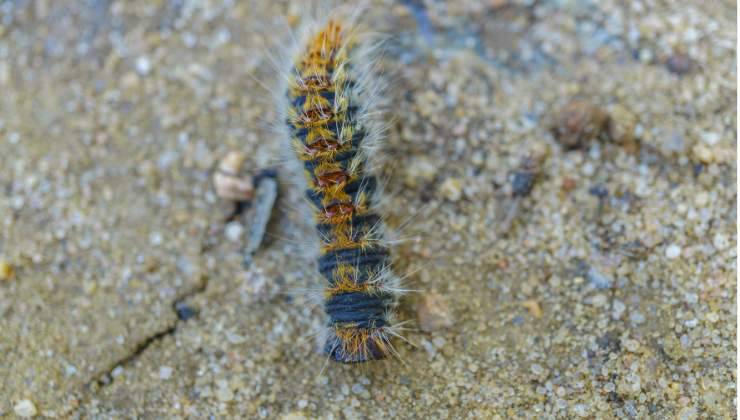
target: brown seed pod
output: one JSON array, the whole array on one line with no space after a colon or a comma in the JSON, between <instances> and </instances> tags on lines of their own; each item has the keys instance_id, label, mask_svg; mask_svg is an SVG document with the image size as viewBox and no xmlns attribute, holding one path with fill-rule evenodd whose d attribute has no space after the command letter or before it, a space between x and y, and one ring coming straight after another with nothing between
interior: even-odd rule
<instances>
[{"instance_id":1,"label":"brown seed pod","mask_svg":"<svg viewBox=\"0 0 740 420\"><path fill-rule=\"evenodd\" d=\"M246 201L252 198L254 191L253 178L243 173L243 168L246 157L242 152L232 151L225 155L220 162L213 176L213 182L218 196L224 199L235 201Z\"/></svg>"},{"instance_id":2,"label":"brown seed pod","mask_svg":"<svg viewBox=\"0 0 740 420\"><path fill-rule=\"evenodd\" d=\"M556 139L568 149L575 149L583 147L587 144L600 136L606 129L609 119L609 115L599 107L584 100L580 99L573 99L563 108L557 116L554 124L552 128L552 132Z\"/></svg>"}]
</instances>

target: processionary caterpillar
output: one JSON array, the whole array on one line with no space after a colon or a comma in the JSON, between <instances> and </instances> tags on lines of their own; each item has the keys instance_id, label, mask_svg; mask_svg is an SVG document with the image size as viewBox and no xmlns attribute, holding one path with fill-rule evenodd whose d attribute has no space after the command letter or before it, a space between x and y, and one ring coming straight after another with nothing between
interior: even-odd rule
<instances>
[{"instance_id":1,"label":"processionary caterpillar","mask_svg":"<svg viewBox=\"0 0 740 420\"><path fill-rule=\"evenodd\" d=\"M324 351L334 360L345 364L380 359L395 353L390 339L399 334L394 326L394 313L400 292L399 280L390 268L390 249L384 238L384 225L376 209L378 189L376 178L369 170L374 149L382 137L382 128L376 119L379 93L382 89L374 70L376 43L356 28L355 18L333 12L320 23L308 24L297 38L297 49L287 75L286 97L281 113L284 117L294 153L303 170L307 186L306 194L310 203L320 242L319 272L327 284L324 293L324 307L328 320Z\"/></svg>"}]
</instances>

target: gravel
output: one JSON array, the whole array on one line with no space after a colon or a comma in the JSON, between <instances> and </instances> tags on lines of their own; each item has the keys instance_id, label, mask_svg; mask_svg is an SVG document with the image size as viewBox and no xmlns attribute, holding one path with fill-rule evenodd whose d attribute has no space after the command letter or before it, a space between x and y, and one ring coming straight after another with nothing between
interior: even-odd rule
<instances>
[{"instance_id":1,"label":"gravel","mask_svg":"<svg viewBox=\"0 0 740 420\"><path fill-rule=\"evenodd\" d=\"M274 166L286 152L268 122L279 120L270 91L278 80L271 62L290 35L279 16L297 24L301 2L108 2L40 1L2 3L0 22L0 180L6 200L0 200L0 279L0 377L0 416L36 415L51 418L613 418L735 418L736 358L736 39L735 4L727 1L444 1L406 2L375 0L360 18L374 30L390 34L382 67L394 82L388 92L387 139L376 167L387 186L379 205L394 239L393 260L409 291L401 302L398 318L403 338L392 341L399 357L366 366L327 365L315 342L323 324L311 221L305 218L303 193L286 167L279 166L279 196L264 238L244 265L243 241L231 241L222 233L232 204L220 199L211 180L219 158L234 150L243 153L251 172ZM526 152L548 150L533 189L518 201L516 220L502 235L499 227L512 203L510 178ZM554 134L563 106L576 99L588 107L574 110ZM585 262L583 272L573 273L573 260ZM588 191L596 185L608 194L596 197ZM414 312L427 305L429 316Z\"/></svg>"}]
</instances>

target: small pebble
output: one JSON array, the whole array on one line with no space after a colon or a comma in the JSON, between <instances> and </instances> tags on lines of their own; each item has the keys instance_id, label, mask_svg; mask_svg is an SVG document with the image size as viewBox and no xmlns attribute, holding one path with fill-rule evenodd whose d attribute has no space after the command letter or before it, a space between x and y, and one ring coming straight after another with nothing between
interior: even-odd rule
<instances>
[{"instance_id":1,"label":"small pebble","mask_svg":"<svg viewBox=\"0 0 740 420\"><path fill-rule=\"evenodd\" d=\"M719 133L713 132L705 132L707 131L700 133L701 140L705 143L710 146L713 146L720 142L721 136Z\"/></svg>"},{"instance_id":2,"label":"small pebble","mask_svg":"<svg viewBox=\"0 0 740 420\"><path fill-rule=\"evenodd\" d=\"M139 74L143 76L146 76L151 70L151 63L148 57L144 56L142 56L136 59L136 69Z\"/></svg>"},{"instance_id":3,"label":"small pebble","mask_svg":"<svg viewBox=\"0 0 740 420\"><path fill-rule=\"evenodd\" d=\"M639 342L633 339L626 339L624 343L624 347L630 352L634 353L635 352L639 349Z\"/></svg>"},{"instance_id":4,"label":"small pebble","mask_svg":"<svg viewBox=\"0 0 740 420\"><path fill-rule=\"evenodd\" d=\"M621 342L618 335L613 332L608 332L597 339L596 342L600 348L605 350L610 353L615 352L619 352L621 348Z\"/></svg>"},{"instance_id":5,"label":"small pebble","mask_svg":"<svg viewBox=\"0 0 740 420\"><path fill-rule=\"evenodd\" d=\"M515 196L527 196L532 190L536 176L536 174L532 172L519 170L514 172L511 177L512 194Z\"/></svg>"},{"instance_id":6,"label":"small pebble","mask_svg":"<svg viewBox=\"0 0 740 420\"><path fill-rule=\"evenodd\" d=\"M595 172L595 166L590 162L588 162L584 164L582 168L582 172L585 177L591 177Z\"/></svg>"},{"instance_id":7,"label":"small pebble","mask_svg":"<svg viewBox=\"0 0 740 420\"><path fill-rule=\"evenodd\" d=\"M605 289L609 289L613 283L613 279L603 274L594 267L590 267L589 271L585 274L590 284L596 288L601 290Z\"/></svg>"},{"instance_id":8,"label":"small pebble","mask_svg":"<svg viewBox=\"0 0 740 420\"><path fill-rule=\"evenodd\" d=\"M14 210L18 211L22 209L25 203L24 197L19 195L20 196L16 196L11 199L11 206Z\"/></svg>"},{"instance_id":9,"label":"small pebble","mask_svg":"<svg viewBox=\"0 0 740 420\"><path fill-rule=\"evenodd\" d=\"M534 300L527 300L523 302L522 301L522 306L527 309L530 313L532 315L536 318L541 318L543 314L542 310L538 301Z\"/></svg>"},{"instance_id":10,"label":"small pebble","mask_svg":"<svg viewBox=\"0 0 740 420\"><path fill-rule=\"evenodd\" d=\"M150 243L150 244L154 246L158 246L162 244L163 240L163 235L159 232L152 232L149 237Z\"/></svg>"},{"instance_id":11,"label":"small pebble","mask_svg":"<svg viewBox=\"0 0 740 420\"><path fill-rule=\"evenodd\" d=\"M179 302L175 304L175 310L179 319L185 321L186 321L194 317L197 313L196 311L184 302Z\"/></svg>"},{"instance_id":12,"label":"small pebble","mask_svg":"<svg viewBox=\"0 0 740 420\"><path fill-rule=\"evenodd\" d=\"M612 306L612 318L616 320L621 318L626 309L626 306L622 301L618 300L614 300Z\"/></svg>"},{"instance_id":13,"label":"small pebble","mask_svg":"<svg viewBox=\"0 0 740 420\"><path fill-rule=\"evenodd\" d=\"M687 55L683 53L677 53L670 56L666 62L666 66L670 72L675 74L682 75L687 73L692 70L693 64L691 58Z\"/></svg>"},{"instance_id":14,"label":"small pebble","mask_svg":"<svg viewBox=\"0 0 740 420\"><path fill-rule=\"evenodd\" d=\"M17 144L20 142L21 138L20 134L17 132L12 132L8 134L8 140L10 144Z\"/></svg>"},{"instance_id":15,"label":"small pebble","mask_svg":"<svg viewBox=\"0 0 740 420\"><path fill-rule=\"evenodd\" d=\"M729 247L730 243L725 235L719 233L714 235L713 240L713 244L716 249L721 251ZM0 276L1 278L1 273Z\"/></svg>"},{"instance_id":16,"label":"small pebble","mask_svg":"<svg viewBox=\"0 0 740 420\"><path fill-rule=\"evenodd\" d=\"M450 201L455 202L460 200L462 196L462 183L459 179L455 178L448 178L441 184L440 188L440 192L444 198Z\"/></svg>"},{"instance_id":17,"label":"small pebble","mask_svg":"<svg viewBox=\"0 0 740 420\"><path fill-rule=\"evenodd\" d=\"M589 194L590 194L600 199L602 199L608 197L609 193L608 189L602 185L596 185L588 189Z\"/></svg>"},{"instance_id":18,"label":"small pebble","mask_svg":"<svg viewBox=\"0 0 740 420\"><path fill-rule=\"evenodd\" d=\"M588 406L584 404L577 404L573 406L573 411L577 416L582 417L587 417L589 413L588 412Z\"/></svg>"},{"instance_id":19,"label":"small pebble","mask_svg":"<svg viewBox=\"0 0 740 420\"><path fill-rule=\"evenodd\" d=\"M436 337L432 339L432 341L433 345L438 349L439 349L443 348L446 344L446 340L442 337Z\"/></svg>"},{"instance_id":20,"label":"small pebble","mask_svg":"<svg viewBox=\"0 0 740 420\"><path fill-rule=\"evenodd\" d=\"M569 192L573 190L577 185L576 181L572 178L568 177L564 177L562 181L561 188L564 192Z\"/></svg>"},{"instance_id":21,"label":"small pebble","mask_svg":"<svg viewBox=\"0 0 740 420\"><path fill-rule=\"evenodd\" d=\"M691 344L688 335L684 334L680 337L680 343L681 347L685 348L689 348Z\"/></svg>"},{"instance_id":22,"label":"small pebble","mask_svg":"<svg viewBox=\"0 0 740 420\"><path fill-rule=\"evenodd\" d=\"M666 249L665 254L668 259L674 259L678 258L681 254L681 247L675 244L670 244Z\"/></svg>"},{"instance_id":23,"label":"small pebble","mask_svg":"<svg viewBox=\"0 0 740 420\"><path fill-rule=\"evenodd\" d=\"M691 151L694 158L700 162L708 164L708 163L712 163L716 160L716 156L712 148L706 145L697 143L693 147Z\"/></svg>"},{"instance_id":24,"label":"small pebble","mask_svg":"<svg viewBox=\"0 0 740 420\"><path fill-rule=\"evenodd\" d=\"M11 264L4 260L0 260L0 281L4 281L9 280L13 277L14 273L14 270Z\"/></svg>"},{"instance_id":25,"label":"small pebble","mask_svg":"<svg viewBox=\"0 0 740 420\"><path fill-rule=\"evenodd\" d=\"M427 340L425 339L421 339L423 340L420 340L421 347L427 352L428 358L429 360L433 359L436 355L437 351L433 344Z\"/></svg>"},{"instance_id":26,"label":"small pebble","mask_svg":"<svg viewBox=\"0 0 740 420\"><path fill-rule=\"evenodd\" d=\"M453 321L448 304L443 296L436 293L427 293L422 296L417 307L417 316L421 330L427 332L433 332L453 325Z\"/></svg>"},{"instance_id":27,"label":"small pebble","mask_svg":"<svg viewBox=\"0 0 740 420\"><path fill-rule=\"evenodd\" d=\"M243 236L244 228L241 223L235 221L227 224L224 229L224 234L227 239L233 242L237 242L241 241Z\"/></svg>"},{"instance_id":28,"label":"small pebble","mask_svg":"<svg viewBox=\"0 0 740 420\"><path fill-rule=\"evenodd\" d=\"M682 350L681 344L676 338L673 334L668 334L663 341L662 347L665 352L670 358L675 359L682 357L684 348Z\"/></svg>"},{"instance_id":29,"label":"small pebble","mask_svg":"<svg viewBox=\"0 0 740 420\"><path fill-rule=\"evenodd\" d=\"M697 303L699 298L698 294L688 292L690 293L686 293L684 297L686 302L692 305Z\"/></svg>"},{"instance_id":30,"label":"small pebble","mask_svg":"<svg viewBox=\"0 0 740 420\"><path fill-rule=\"evenodd\" d=\"M116 366L111 372L111 377L113 377L114 378L119 376L124 373L124 368L121 366Z\"/></svg>"},{"instance_id":31,"label":"small pebble","mask_svg":"<svg viewBox=\"0 0 740 420\"><path fill-rule=\"evenodd\" d=\"M233 400L234 394L232 390L228 387L219 387L216 392L216 396L218 400L224 402L228 402Z\"/></svg>"},{"instance_id":32,"label":"small pebble","mask_svg":"<svg viewBox=\"0 0 740 420\"><path fill-rule=\"evenodd\" d=\"M244 336L231 331L227 331L226 334L226 338L229 343L234 344L241 344L245 342L246 341L246 337L244 337Z\"/></svg>"},{"instance_id":33,"label":"small pebble","mask_svg":"<svg viewBox=\"0 0 740 420\"><path fill-rule=\"evenodd\" d=\"M27 418L34 417L37 413L37 409L32 401L28 400L29 399L24 399L15 404L13 408L16 415L22 418Z\"/></svg>"},{"instance_id":34,"label":"small pebble","mask_svg":"<svg viewBox=\"0 0 740 420\"><path fill-rule=\"evenodd\" d=\"M625 107L621 105L615 105L610 109L609 116L608 130L609 138L614 142L621 145L630 152L637 152L637 146L635 136L635 130L637 123L637 117Z\"/></svg>"},{"instance_id":35,"label":"small pebble","mask_svg":"<svg viewBox=\"0 0 740 420\"><path fill-rule=\"evenodd\" d=\"M531 153L521 161L518 167L511 175L511 181L512 195L522 197L530 194L537 179L540 174L542 165L543 165L547 156L547 151L536 151Z\"/></svg>"},{"instance_id":36,"label":"small pebble","mask_svg":"<svg viewBox=\"0 0 740 420\"><path fill-rule=\"evenodd\" d=\"M357 383L353 385L352 384L351 391L355 394L361 394L367 390L361 385L362 384Z\"/></svg>"},{"instance_id":37,"label":"small pebble","mask_svg":"<svg viewBox=\"0 0 740 420\"><path fill-rule=\"evenodd\" d=\"M159 369L159 378L162 380L166 380L170 379L172 374L173 370L171 367L167 366L161 366Z\"/></svg>"},{"instance_id":38,"label":"small pebble","mask_svg":"<svg viewBox=\"0 0 740 420\"><path fill-rule=\"evenodd\" d=\"M638 312L632 312L630 315L630 321L635 324L640 324L644 322L645 321L645 317L642 313Z\"/></svg>"},{"instance_id":39,"label":"small pebble","mask_svg":"<svg viewBox=\"0 0 740 420\"><path fill-rule=\"evenodd\" d=\"M653 53L650 49L646 48L644 48L639 51L639 59L641 62L646 64L650 63L653 59Z\"/></svg>"},{"instance_id":40,"label":"small pebble","mask_svg":"<svg viewBox=\"0 0 740 420\"><path fill-rule=\"evenodd\" d=\"M606 305L607 301L607 296L603 294L596 294L591 298L590 303L592 305L596 307L602 307Z\"/></svg>"},{"instance_id":41,"label":"small pebble","mask_svg":"<svg viewBox=\"0 0 740 420\"><path fill-rule=\"evenodd\" d=\"M224 156L219 163L218 167L213 176L213 182L218 196L224 199L234 201L246 201L251 199L254 193L253 178L244 174L244 164L246 160L246 155L240 152L235 151L231 151Z\"/></svg>"},{"instance_id":42,"label":"small pebble","mask_svg":"<svg viewBox=\"0 0 740 420\"><path fill-rule=\"evenodd\" d=\"M533 364L532 366L531 364L531 370L533 374L537 375L541 375L544 371L544 370L541 365L537 364Z\"/></svg>"},{"instance_id":43,"label":"small pebble","mask_svg":"<svg viewBox=\"0 0 740 420\"><path fill-rule=\"evenodd\" d=\"M559 142L568 149L575 149L583 147L600 136L605 129L607 125L609 118L608 114L599 107L584 100L578 99L574 99L564 106L557 116L555 123L552 128L552 133Z\"/></svg>"},{"instance_id":44,"label":"small pebble","mask_svg":"<svg viewBox=\"0 0 740 420\"><path fill-rule=\"evenodd\" d=\"M413 158L406 169L404 182L408 187L413 188L423 184L423 183L432 181L437 174L438 170L432 161L426 158Z\"/></svg>"},{"instance_id":45,"label":"small pebble","mask_svg":"<svg viewBox=\"0 0 740 420\"><path fill-rule=\"evenodd\" d=\"M66 364L65 367L65 376L68 377L69 377L76 374L78 371L76 367L70 364Z\"/></svg>"},{"instance_id":46,"label":"small pebble","mask_svg":"<svg viewBox=\"0 0 740 420\"><path fill-rule=\"evenodd\" d=\"M709 195L705 192L699 192L694 198L694 202L696 206L700 208L704 207L708 204L709 200Z\"/></svg>"}]
</instances>

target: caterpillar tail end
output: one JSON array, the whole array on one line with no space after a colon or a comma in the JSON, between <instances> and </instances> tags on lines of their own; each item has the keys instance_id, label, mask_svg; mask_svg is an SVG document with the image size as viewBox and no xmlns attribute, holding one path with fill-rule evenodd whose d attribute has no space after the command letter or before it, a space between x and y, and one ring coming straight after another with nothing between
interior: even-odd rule
<instances>
[{"instance_id":1,"label":"caterpillar tail end","mask_svg":"<svg viewBox=\"0 0 740 420\"><path fill-rule=\"evenodd\" d=\"M332 329L331 333L325 343L324 352L333 360L340 363L353 364L385 359L391 352L391 345L388 337L383 328L367 328L341 327Z\"/></svg>"}]
</instances>

